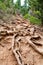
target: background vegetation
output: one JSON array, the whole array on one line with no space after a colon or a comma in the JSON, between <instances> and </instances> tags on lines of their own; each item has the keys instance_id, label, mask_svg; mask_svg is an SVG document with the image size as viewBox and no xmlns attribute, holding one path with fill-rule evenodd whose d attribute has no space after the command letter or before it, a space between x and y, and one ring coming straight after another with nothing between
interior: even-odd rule
<instances>
[{"instance_id":1,"label":"background vegetation","mask_svg":"<svg viewBox=\"0 0 43 65\"><path fill-rule=\"evenodd\" d=\"M43 0L26 0L24 1L24 5L22 7L21 4L21 0L17 0L15 4L13 0L0 0L0 13L2 11L6 13L11 14L20 13L24 18L29 19L31 23L41 25L43 26Z\"/></svg>"}]
</instances>

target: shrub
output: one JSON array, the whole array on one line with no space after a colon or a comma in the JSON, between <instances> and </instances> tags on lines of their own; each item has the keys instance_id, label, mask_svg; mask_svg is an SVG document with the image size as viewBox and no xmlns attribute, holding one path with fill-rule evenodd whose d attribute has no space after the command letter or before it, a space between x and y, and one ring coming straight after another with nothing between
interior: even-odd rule
<instances>
[{"instance_id":1,"label":"shrub","mask_svg":"<svg viewBox=\"0 0 43 65\"><path fill-rule=\"evenodd\" d=\"M35 24L40 25L41 24L41 20L35 17L30 15L31 14L27 14L23 17L26 19L29 19L32 24Z\"/></svg>"},{"instance_id":2,"label":"shrub","mask_svg":"<svg viewBox=\"0 0 43 65\"><path fill-rule=\"evenodd\" d=\"M6 9L6 5L2 2L0 0L0 10L1 8L4 12Z\"/></svg>"},{"instance_id":3,"label":"shrub","mask_svg":"<svg viewBox=\"0 0 43 65\"><path fill-rule=\"evenodd\" d=\"M27 14L23 17L26 19L30 19L30 14Z\"/></svg>"},{"instance_id":4,"label":"shrub","mask_svg":"<svg viewBox=\"0 0 43 65\"><path fill-rule=\"evenodd\" d=\"M31 16L30 18L30 22L34 24L40 25L41 24L41 20L35 17Z\"/></svg>"}]
</instances>

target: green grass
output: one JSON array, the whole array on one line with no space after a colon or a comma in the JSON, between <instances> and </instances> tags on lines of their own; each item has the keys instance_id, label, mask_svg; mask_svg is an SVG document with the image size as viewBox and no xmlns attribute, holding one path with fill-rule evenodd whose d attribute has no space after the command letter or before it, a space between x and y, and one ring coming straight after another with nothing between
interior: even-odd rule
<instances>
[{"instance_id":1,"label":"green grass","mask_svg":"<svg viewBox=\"0 0 43 65\"><path fill-rule=\"evenodd\" d=\"M27 13L24 17L25 19L29 19L32 24L42 25L41 24L41 20L28 14Z\"/></svg>"}]
</instances>

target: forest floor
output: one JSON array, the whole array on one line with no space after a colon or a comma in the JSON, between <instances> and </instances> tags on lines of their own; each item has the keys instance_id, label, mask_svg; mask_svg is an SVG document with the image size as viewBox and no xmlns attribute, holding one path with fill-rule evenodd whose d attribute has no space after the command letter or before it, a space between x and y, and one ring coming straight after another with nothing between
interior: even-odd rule
<instances>
[{"instance_id":1,"label":"forest floor","mask_svg":"<svg viewBox=\"0 0 43 65\"><path fill-rule=\"evenodd\" d=\"M39 27L35 25L29 24L31 23L27 21L29 20L26 20L21 17L17 15L16 16L12 16L8 17L7 22L4 18L4 20L0 19L0 65L43 65L43 27Z\"/></svg>"}]
</instances>

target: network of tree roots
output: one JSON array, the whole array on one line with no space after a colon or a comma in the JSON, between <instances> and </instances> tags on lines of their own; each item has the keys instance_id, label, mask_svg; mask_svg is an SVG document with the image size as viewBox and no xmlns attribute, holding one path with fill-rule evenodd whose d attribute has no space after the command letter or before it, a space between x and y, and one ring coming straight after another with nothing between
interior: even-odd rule
<instances>
[{"instance_id":1,"label":"network of tree roots","mask_svg":"<svg viewBox=\"0 0 43 65\"><path fill-rule=\"evenodd\" d=\"M23 17L17 15L15 16L11 16L6 20L4 20L0 19L0 65L43 65L43 29L35 25L29 24L31 23L27 20L23 19Z\"/></svg>"}]
</instances>

